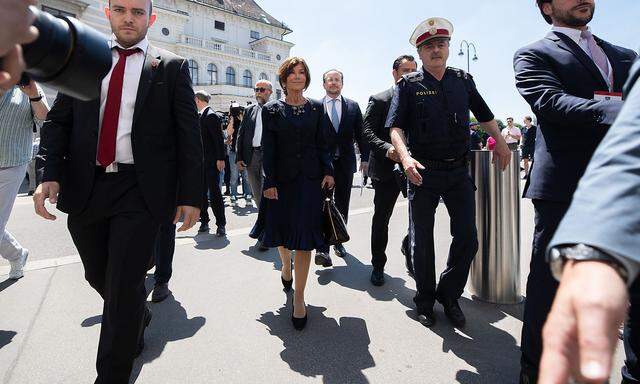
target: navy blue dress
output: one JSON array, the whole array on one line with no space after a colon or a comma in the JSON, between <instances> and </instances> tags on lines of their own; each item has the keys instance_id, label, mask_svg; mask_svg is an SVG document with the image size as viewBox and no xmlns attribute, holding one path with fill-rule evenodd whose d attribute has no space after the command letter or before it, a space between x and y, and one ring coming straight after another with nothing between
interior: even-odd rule
<instances>
[{"instance_id":1,"label":"navy blue dress","mask_svg":"<svg viewBox=\"0 0 640 384\"><path fill-rule=\"evenodd\" d=\"M263 134L262 145L264 157L263 164L265 175L264 190L276 186L278 194L278 200L263 199L263 221L259 218L258 222L264 223L261 239L264 245L268 247L282 246L288 249L309 251L324 246L322 206L323 199L321 185L324 176L333 174L330 158L326 142L326 130L329 126L322 105L318 102L309 100L303 107L303 111L294 112L294 108L283 101L279 100L266 104L263 110Z\"/></svg>"}]
</instances>

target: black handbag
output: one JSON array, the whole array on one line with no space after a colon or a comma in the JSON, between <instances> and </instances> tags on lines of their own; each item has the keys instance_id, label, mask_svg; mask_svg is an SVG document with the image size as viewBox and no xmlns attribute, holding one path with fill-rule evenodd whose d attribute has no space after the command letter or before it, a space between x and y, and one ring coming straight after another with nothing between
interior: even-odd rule
<instances>
[{"instance_id":1,"label":"black handbag","mask_svg":"<svg viewBox=\"0 0 640 384\"><path fill-rule=\"evenodd\" d=\"M327 245L338 245L347 242L350 238L347 229L345 219L336 207L332 191L324 189L325 196L323 206L323 229L324 239Z\"/></svg>"}]
</instances>

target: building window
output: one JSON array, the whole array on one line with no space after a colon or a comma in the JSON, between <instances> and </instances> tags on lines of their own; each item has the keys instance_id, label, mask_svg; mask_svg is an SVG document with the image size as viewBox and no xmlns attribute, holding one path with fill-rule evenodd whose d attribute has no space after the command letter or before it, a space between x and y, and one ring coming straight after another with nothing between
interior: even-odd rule
<instances>
[{"instance_id":1,"label":"building window","mask_svg":"<svg viewBox=\"0 0 640 384\"><path fill-rule=\"evenodd\" d=\"M260 33L257 31L251 31L250 33L250 37L253 39L257 40L260 39Z\"/></svg>"},{"instance_id":2,"label":"building window","mask_svg":"<svg viewBox=\"0 0 640 384\"><path fill-rule=\"evenodd\" d=\"M266 80L268 81L269 79L267 74L263 72L263 73L260 74L259 79L262 80Z\"/></svg>"},{"instance_id":3,"label":"building window","mask_svg":"<svg viewBox=\"0 0 640 384\"><path fill-rule=\"evenodd\" d=\"M278 99L278 100L282 98L282 91L280 89L276 89L276 99Z\"/></svg>"},{"instance_id":4,"label":"building window","mask_svg":"<svg viewBox=\"0 0 640 384\"><path fill-rule=\"evenodd\" d=\"M209 85L213 85L217 84L218 80L218 71L216 65L212 63L209 63L207 67L208 79Z\"/></svg>"},{"instance_id":5,"label":"building window","mask_svg":"<svg viewBox=\"0 0 640 384\"><path fill-rule=\"evenodd\" d=\"M189 71L192 81L193 84L196 85L199 83L198 72L199 69L198 64L195 60L191 59L188 62L189 67Z\"/></svg>"},{"instance_id":6,"label":"building window","mask_svg":"<svg viewBox=\"0 0 640 384\"><path fill-rule=\"evenodd\" d=\"M225 24L224 22L216 21L215 20L214 25L215 29L223 31L225 31Z\"/></svg>"},{"instance_id":7,"label":"building window","mask_svg":"<svg viewBox=\"0 0 640 384\"><path fill-rule=\"evenodd\" d=\"M253 87L253 81L252 74L249 70L245 70L243 76L243 86L249 88Z\"/></svg>"},{"instance_id":8,"label":"building window","mask_svg":"<svg viewBox=\"0 0 640 384\"><path fill-rule=\"evenodd\" d=\"M163 35L165 36L169 36L170 32L168 28L162 28L162 30L161 30Z\"/></svg>"},{"instance_id":9,"label":"building window","mask_svg":"<svg viewBox=\"0 0 640 384\"><path fill-rule=\"evenodd\" d=\"M279 62L281 60L281 56L282 55L278 54L277 53L276 58Z\"/></svg>"},{"instance_id":10,"label":"building window","mask_svg":"<svg viewBox=\"0 0 640 384\"><path fill-rule=\"evenodd\" d=\"M61 10L43 5L42 6L42 10L51 14L54 16L60 17L64 16L69 17L76 17L76 15L72 13Z\"/></svg>"},{"instance_id":11,"label":"building window","mask_svg":"<svg viewBox=\"0 0 640 384\"><path fill-rule=\"evenodd\" d=\"M236 83L236 75L235 70L231 67L227 67L226 72L226 84L231 85L235 85Z\"/></svg>"}]
</instances>

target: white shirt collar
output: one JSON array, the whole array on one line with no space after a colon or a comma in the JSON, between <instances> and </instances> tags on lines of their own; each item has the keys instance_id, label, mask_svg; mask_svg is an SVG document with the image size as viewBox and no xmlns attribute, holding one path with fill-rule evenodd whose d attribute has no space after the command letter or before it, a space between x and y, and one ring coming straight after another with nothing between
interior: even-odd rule
<instances>
[{"instance_id":1,"label":"white shirt collar","mask_svg":"<svg viewBox=\"0 0 640 384\"><path fill-rule=\"evenodd\" d=\"M576 44L580 44L582 30L573 28L565 27L553 26L551 31L563 33L564 34L571 38ZM586 30L590 30L588 26Z\"/></svg>"},{"instance_id":2,"label":"white shirt collar","mask_svg":"<svg viewBox=\"0 0 640 384\"><path fill-rule=\"evenodd\" d=\"M210 107L208 106L206 106L198 112L201 114L203 114L206 109Z\"/></svg>"},{"instance_id":3,"label":"white shirt collar","mask_svg":"<svg viewBox=\"0 0 640 384\"><path fill-rule=\"evenodd\" d=\"M327 95L325 95L325 103L328 103L333 100L332 98ZM337 101L341 103L342 101L342 96L340 95L334 99L338 100Z\"/></svg>"},{"instance_id":4,"label":"white shirt collar","mask_svg":"<svg viewBox=\"0 0 640 384\"><path fill-rule=\"evenodd\" d=\"M146 36L139 42L135 45L131 47L127 48L123 47L119 42L118 44L115 34L112 34L110 42L110 48L119 47L123 49L130 49L137 48L141 49L146 55L147 50L149 46L149 41L147 37Z\"/></svg>"}]
</instances>

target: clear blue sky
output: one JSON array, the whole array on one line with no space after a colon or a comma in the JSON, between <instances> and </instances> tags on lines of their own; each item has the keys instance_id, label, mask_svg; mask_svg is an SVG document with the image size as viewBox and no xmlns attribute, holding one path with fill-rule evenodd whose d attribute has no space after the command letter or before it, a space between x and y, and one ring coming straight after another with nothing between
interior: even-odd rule
<instances>
[{"instance_id":1,"label":"clear blue sky","mask_svg":"<svg viewBox=\"0 0 640 384\"><path fill-rule=\"evenodd\" d=\"M391 66L394 59L404 53L418 55L408 41L415 27L422 21L433 16L445 17L453 23L455 29L452 41L449 65L466 69L466 59L457 55L462 39L473 42L477 46L479 61L471 63L471 70L480 91L497 117L503 119L511 114L519 123L523 115L532 113L515 89L512 62L513 54L517 49L546 35L550 28L539 14L534 0L397 0L393 1L365 0L284 1L280 0L256 0L267 12L286 23L294 32L284 38L296 44L291 53L307 59L312 75L312 82L307 96L318 98L324 95L320 74L334 66L345 73L344 95L359 102L364 111L369 95L382 91L392 85ZM637 50L640 45L640 26L637 21L640 14L640 0L596 0L596 14L590 25L596 35L612 43Z\"/></svg>"}]
</instances>

